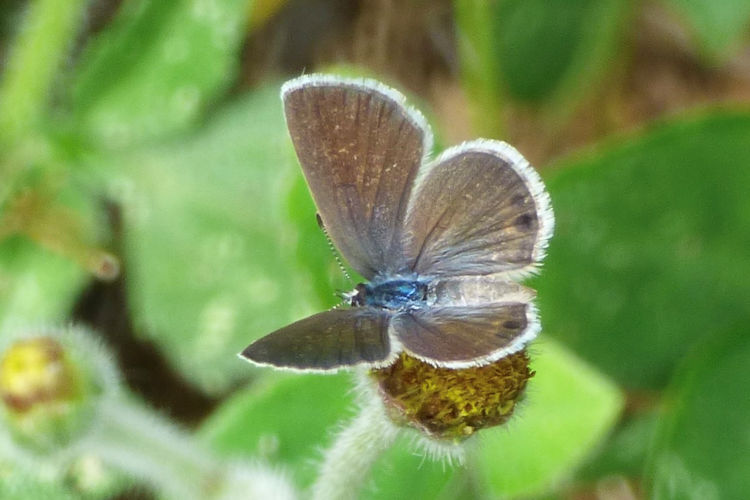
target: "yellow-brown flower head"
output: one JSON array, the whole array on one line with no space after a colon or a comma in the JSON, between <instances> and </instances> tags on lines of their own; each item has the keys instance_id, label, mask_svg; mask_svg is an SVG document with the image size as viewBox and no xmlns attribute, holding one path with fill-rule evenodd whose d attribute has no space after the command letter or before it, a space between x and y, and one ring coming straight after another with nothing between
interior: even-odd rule
<instances>
[{"instance_id":1,"label":"yellow-brown flower head","mask_svg":"<svg viewBox=\"0 0 750 500\"><path fill-rule=\"evenodd\" d=\"M19 439L44 447L64 441L77 425L83 407L82 402L86 394L85 377L70 359L63 344L54 338L45 336L19 340L7 347L0 360L0 396L4 407L2 412L9 427Z\"/></svg>"},{"instance_id":2,"label":"yellow-brown flower head","mask_svg":"<svg viewBox=\"0 0 750 500\"><path fill-rule=\"evenodd\" d=\"M392 366L371 371L371 375L378 383L380 392L392 419L399 423L414 426L434 438L459 441L468 437L478 430L502 424L510 418L517 403L523 394L528 379L533 376L526 351L522 350L488 365L463 369L439 368L402 353Z\"/></svg>"}]
</instances>

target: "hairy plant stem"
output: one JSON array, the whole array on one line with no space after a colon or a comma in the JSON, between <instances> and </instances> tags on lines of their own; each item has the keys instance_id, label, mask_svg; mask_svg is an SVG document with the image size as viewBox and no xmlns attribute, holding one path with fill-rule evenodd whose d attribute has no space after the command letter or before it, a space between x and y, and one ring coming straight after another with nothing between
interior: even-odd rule
<instances>
[{"instance_id":1,"label":"hairy plant stem","mask_svg":"<svg viewBox=\"0 0 750 500\"><path fill-rule=\"evenodd\" d=\"M153 486L164 498L186 500L232 500L238 498L266 498L270 500L293 500L297 496L290 482L283 476L265 467L244 463L230 463L220 460L191 436L137 403L122 397L114 397L100 402L97 411L97 423L79 448L93 454L109 465L126 473L130 476Z\"/></svg>"},{"instance_id":2,"label":"hairy plant stem","mask_svg":"<svg viewBox=\"0 0 750 500\"><path fill-rule=\"evenodd\" d=\"M259 498L271 500L293 500L298 497L292 483L284 474L259 463L222 459L196 438L142 404L123 390L110 356L90 333L80 328L35 328L30 331L24 330L5 332L0 339L0 397L0 447L8 459L35 473L39 468L46 468L59 478L71 471L70 466L80 459L93 459L137 481L151 485L160 498L186 500L233 500L241 498ZM70 473L77 485L85 489L98 481L97 475L82 467Z\"/></svg>"},{"instance_id":3,"label":"hairy plant stem","mask_svg":"<svg viewBox=\"0 0 750 500\"><path fill-rule=\"evenodd\" d=\"M338 434L333 444L325 454L324 460L317 479L312 489L312 500L344 500L357 498L363 483L369 475L369 470L381 453L393 444L399 431L384 414L382 403L374 399L363 406L359 415Z\"/></svg>"},{"instance_id":4,"label":"hairy plant stem","mask_svg":"<svg viewBox=\"0 0 750 500\"><path fill-rule=\"evenodd\" d=\"M211 498L210 491L211 484L220 482L221 477L212 456L199 448L193 439L134 402L118 397L103 401L99 405L96 426L88 436L84 447L110 465L154 486L168 498L194 499Z\"/></svg>"}]
</instances>

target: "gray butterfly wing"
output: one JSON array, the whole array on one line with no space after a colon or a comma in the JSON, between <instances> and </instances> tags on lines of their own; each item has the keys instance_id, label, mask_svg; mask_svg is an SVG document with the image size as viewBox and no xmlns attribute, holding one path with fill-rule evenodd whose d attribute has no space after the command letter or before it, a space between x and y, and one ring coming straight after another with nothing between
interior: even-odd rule
<instances>
[{"instance_id":1,"label":"gray butterfly wing","mask_svg":"<svg viewBox=\"0 0 750 500\"><path fill-rule=\"evenodd\" d=\"M351 266L366 278L371 279L378 272L394 272L403 267L402 230L412 186L424 153L430 146L431 136L424 119L419 113L404 106L402 95L373 81L344 79L316 76L305 76L284 84L282 95L287 123L301 166L323 222L333 242Z\"/></svg>"},{"instance_id":2,"label":"gray butterfly wing","mask_svg":"<svg viewBox=\"0 0 750 500\"><path fill-rule=\"evenodd\" d=\"M325 371L361 364L379 366L392 357L388 331L391 315L385 310L368 307L340 310L332 310L316 314L280 329L254 342L241 353L241 357L256 364L300 370Z\"/></svg>"},{"instance_id":3,"label":"gray butterfly wing","mask_svg":"<svg viewBox=\"0 0 750 500\"><path fill-rule=\"evenodd\" d=\"M391 322L394 334L401 343L405 351L418 358L438 366L452 368L463 368L488 364L521 349L528 342L535 337L539 330L539 324L535 308L530 303L516 302L503 303L478 306L451 306L412 310L397 314Z\"/></svg>"},{"instance_id":4,"label":"gray butterfly wing","mask_svg":"<svg viewBox=\"0 0 750 500\"><path fill-rule=\"evenodd\" d=\"M478 275L447 277L434 280L430 286L430 294L433 305L438 307L447 306L483 306L505 302L520 302L524 303L531 302L537 296L535 291L516 282L507 280L503 273L491 275Z\"/></svg>"},{"instance_id":5,"label":"gray butterfly wing","mask_svg":"<svg viewBox=\"0 0 750 500\"><path fill-rule=\"evenodd\" d=\"M406 222L405 249L410 266L417 274L435 276L460 276L512 272L523 274L532 270L541 259L552 231L554 221L548 196L538 175L515 149L499 141L478 140L448 150L426 169L411 200Z\"/></svg>"}]
</instances>

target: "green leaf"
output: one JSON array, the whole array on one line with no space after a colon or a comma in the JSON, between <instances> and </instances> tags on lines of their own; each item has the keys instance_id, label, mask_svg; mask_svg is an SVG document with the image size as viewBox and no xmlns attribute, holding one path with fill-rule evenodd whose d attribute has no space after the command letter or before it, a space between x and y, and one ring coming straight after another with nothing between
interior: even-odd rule
<instances>
[{"instance_id":1,"label":"green leaf","mask_svg":"<svg viewBox=\"0 0 750 500\"><path fill-rule=\"evenodd\" d=\"M248 5L247 0L186 0L175 2L136 0L123 3L115 22L93 41L84 54L73 88L73 106L81 128L110 147L123 147L138 141L181 129L193 122L208 101L212 100L228 84L236 66L236 53L241 42Z\"/></svg>"},{"instance_id":2,"label":"green leaf","mask_svg":"<svg viewBox=\"0 0 750 500\"><path fill-rule=\"evenodd\" d=\"M4 464L0 466L0 498L7 500L76 500L81 496L73 494L60 480L47 480L43 479L41 474L22 471L11 466L7 468Z\"/></svg>"},{"instance_id":3,"label":"green leaf","mask_svg":"<svg viewBox=\"0 0 750 500\"><path fill-rule=\"evenodd\" d=\"M492 3L474 0L457 0L456 6L460 48L465 79L469 92L479 97L495 94L502 91L515 100L531 103L553 100L576 100L588 94L595 88L612 57L629 10L629 2L622 0L502 0Z\"/></svg>"},{"instance_id":4,"label":"green leaf","mask_svg":"<svg viewBox=\"0 0 750 500\"><path fill-rule=\"evenodd\" d=\"M511 96L522 101L539 101L559 93L571 93L580 94L591 90L612 56L629 3L623 0L507 0L499 2L495 18L495 54L498 59L501 78Z\"/></svg>"},{"instance_id":5,"label":"green leaf","mask_svg":"<svg viewBox=\"0 0 750 500\"><path fill-rule=\"evenodd\" d=\"M338 424L352 407L351 380L346 374L332 375L306 375L280 377L261 388L250 388L236 394L215 411L200 429L200 436L224 455L260 459L279 465L291 471L297 485L309 486L314 479L321 450L330 442Z\"/></svg>"},{"instance_id":6,"label":"green leaf","mask_svg":"<svg viewBox=\"0 0 750 500\"><path fill-rule=\"evenodd\" d=\"M622 476L633 478L639 478L642 474L659 416L655 410L632 415L620 422L608 440L595 455L591 456L576 474L575 479L577 483L586 482L594 484L604 478Z\"/></svg>"},{"instance_id":7,"label":"green leaf","mask_svg":"<svg viewBox=\"0 0 750 500\"><path fill-rule=\"evenodd\" d=\"M418 453L413 442L413 436L403 436L373 465L373 472L359 498L372 500L406 498L413 500L456 500L464 497L459 495L465 492L467 485L462 468L448 465L441 461L436 461L425 457L424 452Z\"/></svg>"},{"instance_id":8,"label":"green leaf","mask_svg":"<svg viewBox=\"0 0 750 500\"><path fill-rule=\"evenodd\" d=\"M535 280L543 322L551 328L551 334L565 341L574 351L628 388L651 389L663 387L678 360L702 337L750 315L750 259L746 258L750 242L750 232L739 228L750 228L750 199L747 195L750 173L746 164L750 154L750 115L742 113L718 113L658 126L641 135L610 144L584 158L574 158L560 163L552 170L547 183L555 209L557 225L541 277Z\"/></svg>"},{"instance_id":9,"label":"green leaf","mask_svg":"<svg viewBox=\"0 0 750 500\"><path fill-rule=\"evenodd\" d=\"M286 209L289 193L300 175L285 128L277 87L273 85L233 103L201 131L162 147L143 151L127 159L111 182L125 207L126 263L129 271L128 284L135 319L143 332L151 337L188 378L210 391L222 391L232 382L251 374L251 367L235 357L251 341L314 311L311 277L296 264L295 253L299 242L297 230ZM325 245L324 235L318 230L319 245ZM315 225L314 213L310 215L310 225Z\"/></svg>"},{"instance_id":10,"label":"green leaf","mask_svg":"<svg viewBox=\"0 0 750 500\"><path fill-rule=\"evenodd\" d=\"M750 3L745 0L665 0L685 21L692 30L700 49L708 59L721 62L734 54L741 46L743 41L747 39L748 30L750 26Z\"/></svg>"},{"instance_id":11,"label":"green leaf","mask_svg":"<svg viewBox=\"0 0 750 500\"><path fill-rule=\"evenodd\" d=\"M86 277L85 272L71 260L50 252L21 237L10 237L0 242L0 331L19 326L39 325L46 323L58 323L64 321L71 306Z\"/></svg>"},{"instance_id":12,"label":"green leaf","mask_svg":"<svg viewBox=\"0 0 750 500\"><path fill-rule=\"evenodd\" d=\"M348 290L352 289L354 285L346 280L345 276L336 260L336 256L353 279L357 281L356 272L348 268L346 263L332 244L326 239L324 231L318 225L316 219L316 208L303 175L298 175L289 193L288 202L288 214L298 233L295 253L297 261L311 284L318 302L325 307L331 307L340 301L334 291Z\"/></svg>"},{"instance_id":13,"label":"green leaf","mask_svg":"<svg viewBox=\"0 0 750 500\"><path fill-rule=\"evenodd\" d=\"M479 434L478 457L475 462L481 482L493 497L531 496L543 493L568 475L604 437L616 420L623 404L623 398L614 385L561 346L549 339L532 344L533 367L536 373L529 383L526 402L516 410L518 414L502 428L485 431Z\"/></svg>"},{"instance_id":14,"label":"green leaf","mask_svg":"<svg viewBox=\"0 0 750 500\"><path fill-rule=\"evenodd\" d=\"M747 417L750 411L750 338L747 334L748 317L727 331L713 330L714 338L698 348L677 373L663 408L665 415L660 424L650 465L645 476L652 479L650 499L701 499L744 498L750 490L750 430Z\"/></svg>"}]
</instances>

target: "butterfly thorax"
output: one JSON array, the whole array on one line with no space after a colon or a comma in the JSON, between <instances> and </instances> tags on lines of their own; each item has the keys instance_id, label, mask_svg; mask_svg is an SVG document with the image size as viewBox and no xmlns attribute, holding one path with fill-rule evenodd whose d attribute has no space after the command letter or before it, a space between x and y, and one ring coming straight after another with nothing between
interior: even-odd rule
<instances>
[{"instance_id":1,"label":"butterfly thorax","mask_svg":"<svg viewBox=\"0 0 750 500\"><path fill-rule=\"evenodd\" d=\"M426 304L428 289L428 282L421 280L397 278L376 281L371 283L359 283L350 296L352 306L371 306L389 309L402 310L422 307Z\"/></svg>"}]
</instances>

